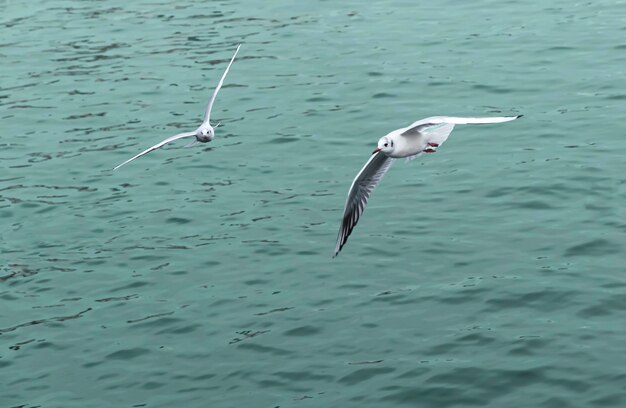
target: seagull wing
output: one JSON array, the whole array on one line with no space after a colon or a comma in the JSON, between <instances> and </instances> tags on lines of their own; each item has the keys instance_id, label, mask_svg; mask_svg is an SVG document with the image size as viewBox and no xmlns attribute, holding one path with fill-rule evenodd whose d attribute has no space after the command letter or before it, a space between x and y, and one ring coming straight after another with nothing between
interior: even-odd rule
<instances>
[{"instance_id":1,"label":"seagull wing","mask_svg":"<svg viewBox=\"0 0 626 408\"><path fill-rule=\"evenodd\" d=\"M184 132L186 133L181 133L170 137L155 145L149 148L129 159L114 168L115 170L131 161L140 157L148 153L161 147L166 144L175 140L187 137L195 136L195 132Z\"/></svg>"},{"instance_id":2,"label":"seagull wing","mask_svg":"<svg viewBox=\"0 0 626 408\"><path fill-rule=\"evenodd\" d=\"M344 245L364 210L370 195L373 190L379 183L393 162L393 159L381 152L378 152L372 155L353 181L349 191L344 210L343 218L336 244L334 256L336 256Z\"/></svg>"},{"instance_id":3,"label":"seagull wing","mask_svg":"<svg viewBox=\"0 0 626 408\"><path fill-rule=\"evenodd\" d=\"M518 116L500 117L484 117L480 118L468 117L454 117L438 116L426 118L415 122L403 130L402 134L408 135L429 130L429 128L435 128L440 127L445 124L480 124L501 123L511 121L523 116L524 115L516 115Z\"/></svg>"},{"instance_id":4,"label":"seagull wing","mask_svg":"<svg viewBox=\"0 0 626 408\"><path fill-rule=\"evenodd\" d=\"M436 143L440 145L445 142L456 124L480 124L501 123L514 120L524 115L518 115L507 117L484 117L480 118L466 117L449 117L443 116L431 117L420 120L403 129L400 135L405 136L423 134L428 136L428 142Z\"/></svg>"},{"instance_id":5,"label":"seagull wing","mask_svg":"<svg viewBox=\"0 0 626 408\"><path fill-rule=\"evenodd\" d=\"M211 97L204 115L203 123L209 123L210 116L213 104L216 98L218 93L222 86L225 78L228 73L231 66L240 48L241 44L239 44L236 50L218 84Z\"/></svg>"}]
</instances>

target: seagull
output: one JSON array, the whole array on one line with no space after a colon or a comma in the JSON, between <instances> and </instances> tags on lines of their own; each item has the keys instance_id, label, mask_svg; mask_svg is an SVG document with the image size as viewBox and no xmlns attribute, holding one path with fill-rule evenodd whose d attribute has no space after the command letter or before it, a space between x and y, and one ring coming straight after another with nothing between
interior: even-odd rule
<instances>
[{"instance_id":1,"label":"seagull","mask_svg":"<svg viewBox=\"0 0 626 408\"><path fill-rule=\"evenodd\" d=\"M240 48L241 44L239 44L224 73L221 78L210 99L205 112L203 122L197 129L192 132L185 132L172 136L149 148L120 164L113 169L115 170L131 161L136 159L173 141L183 138L195 136L196 140L190 146L198 142L205 143L213 140L215 132L214 127L212 127L210 123L210 116L213 105L218 93L222 86L225 78ZM215 127L216 129L220 123L219 123Z\"/></svg>"},{"instance_id":2,"label":"seagull","mask_svg":"<svg viewBox=\"0 0 626 408\"><path fill-rule=\"evenodd\" d=\"M438 116L426 118L415 122L407 127L395 130L380 138L376 149L352 182L345 205L341 226L338 235L334 255L336 257L344 245L363 212L373 190L377 186L396 158L406 158L411 160L425 153L434 153L447 139L456 124L484 124L508 122L517 119L523 115L518 116L473 118L469 117L452 117Z\"/></svg>"}]
</instances>

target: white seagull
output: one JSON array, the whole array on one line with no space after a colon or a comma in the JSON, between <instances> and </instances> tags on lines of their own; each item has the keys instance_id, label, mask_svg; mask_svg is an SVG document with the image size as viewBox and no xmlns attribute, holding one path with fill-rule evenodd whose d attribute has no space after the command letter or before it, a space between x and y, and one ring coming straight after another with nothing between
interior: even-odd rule
<instances>
[{"instance_id":1,"label":"white seagull","mask_svg":"<svg viewBox=\"0 0 626 408\"><path fill-rule=\"evenodd\" d=\"M138 154L115 167L114 170L140 157L169 143L178 139L195 136L196 140L193 143L199 142L204 143L212 141L215 133L214 128L210 124L210 116L213 104L227 74L240 48L241 44L239 44L236 50L210 99L205 112L202 124L194 131L181 133L170 137ZM215 127L216 128L219 126L219 122Z\"/></svg>"},{"instance_id":2,"label":"white seagull","mask_svg":"<svg viewBox=\"0 0 626 408\"><path fill-rule=\"evenodd\" d=\"M395 130L379 139L377 147L370 158L352 182L345 205L342 222L338 235L334 255L337 256L357 223L364 210L370 195L373 190L379 183L396 158L407 158L412 159L424 153L434 153L447 139L456 124L479 124L500 123L515 120L523 115L518 116L477 118L436 116L423 119L416 122L407 127Z\"/></svg>"}]
</instances>

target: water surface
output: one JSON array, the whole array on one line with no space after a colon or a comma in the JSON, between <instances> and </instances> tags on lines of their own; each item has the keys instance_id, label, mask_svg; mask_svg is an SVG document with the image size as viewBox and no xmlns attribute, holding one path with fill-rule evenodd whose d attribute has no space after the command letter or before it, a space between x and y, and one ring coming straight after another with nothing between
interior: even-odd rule
<instances>
[{"instance_id":1,"label":"water surface","mask_svg":"<svg viewBox=\"0 0 626 408\"><path fill-rule=\"evenodd\" d=\"M40 1L0 1L0 119L0 202L2 262L0 266L0 405L8 407L403 407L616 407L626 405L626 331L623 324L626 301L624 273L626 174L623 114L625 110L626 4L622 1L536 3L483 0L475 2L353 1L334 2L158 1ZM395 164L373 195L366 212L339 257L331 259L346 191L381 135L430 115L486 116L524 114L524 119L502 125L459 126L438 153ZM167 136L195 128L218 79L239 42L243 45L213 109L214 121L222 123L213 143L184 149L185 141L160 149L113 172L112 167Z\"/></svg>"}]
</instances>

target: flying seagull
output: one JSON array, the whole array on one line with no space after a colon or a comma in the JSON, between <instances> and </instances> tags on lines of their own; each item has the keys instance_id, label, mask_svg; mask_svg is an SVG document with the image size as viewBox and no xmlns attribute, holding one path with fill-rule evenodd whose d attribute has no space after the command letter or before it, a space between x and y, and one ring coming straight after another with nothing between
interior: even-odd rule
<instances>
[{"instance_id":1,"label":"flying seagull","mask_svg":"<svg viewBox=\"0 0 626 408\"><path fill-rule=\"evenodd\" d=\"M205 143L213 140L215 132L214 128L210 123L210 117L212 108L217 95L223 84L223 82L240 48L241 44L239 44L224 73L221 78L210 99L205 112L203 122L197 129L192 132L185 132L172 136L149 148L120 164L113 169L115 170L131 161L136 159L171 142L183 138L194 136L196 139L194 143L198 142ZM219 126L219 122L215 127L216 128Z\"/></svg>"},{"instance_id":2,"label":"flying seagull","mask_svg":"<svg viewBox=\"0 0 626 408\"><path fill-rule=\"evenodd\" d=\"M338 255L358 221L364 210L371 193L381 180L396 158L407 158L412 159L424 153L434 153L447 139L456 124L479 124L500 123L515 120L523 115L518 116L477 118L436 116L423 119L416 122L407 127L395 130L379 139L377 147L369 159L353 181L345 204L342 222L337 239L334 256Z\"/></svg>"}]
</instances>

